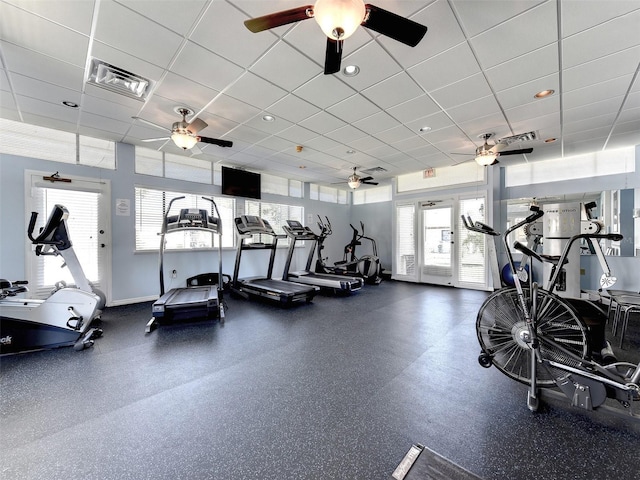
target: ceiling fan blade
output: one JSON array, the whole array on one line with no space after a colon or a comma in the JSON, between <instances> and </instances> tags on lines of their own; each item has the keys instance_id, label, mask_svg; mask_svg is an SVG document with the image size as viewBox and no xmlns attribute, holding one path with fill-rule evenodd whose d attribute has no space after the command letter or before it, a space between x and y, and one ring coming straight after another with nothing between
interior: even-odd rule
<instances>
[{"instance_id":1,"label":"ceiling fan blade","mask_svg":"<svg viewBox=\"0 0 640 480\"><path fill-rule=\"evenodd\" d=\"M361 24L365 27L375 31L414 48L422 39L427 31L427 27L411 20L370 4L366 4L365 7L368 13L365 17L365 21Z\"/></svg>"},{"instance_id":2,"label":"ceiling fan blade","mask_svg":"<svg viewBox=\"0 0 640 480\"><path fill-rule=\"evenodd\" d=\"M217 145L223 147L232 147L233 143L232 141L212 138L198 136L197 138L199 142L203 142L204 143Z\"/></svg>"},{"instance_id":3,"label":"ceiling fan blade","mask_svg":"<svg viewBox=\"0 0 640 480\"><path fill-rule=\"evenodd\" d=\"M187 126L187 130L191 133L195 135L195 134L208 126L208 124L199 118L196 118Z\"/></svg>"},{"instance_id":4,"label":"ceiling fan blade","mask_svg":"<svg viewBox=\"0 0 640 480\"><path fill-rule=\"evenodd\" d=\"M313 5L308 5L306 6L299 7L292 9L286 10L247 20L243 23L251 32L256 33L273 28L303 20L313 17Z\"/></svg>"},{"instance_id":5,"label":"ceiling fan blade","mask_svg":"<svg viewBox=\"0 0 640 480\"><path fill-rule=\"evenodd\" d=\"M368 181L373 180L373 177L371 176L366 176L368 177L364 177L360 178L361 183L362 182L364 182Z\"/></svg>"},{"instance_id":6,"label":"ceiling fan blade","mask_svg":"<svg viewBox=\"0 0 640 480\"><path fill-rule=\"evenodd\" d=\"M169 129L165 127L154 123L137 116L132 116L131 118L135 120L139 120L141 122L154 127L162 130L169 131Z\"/></svg>"},{"instance_id":7,"label":"ceiling fan blade","mask_svg":"<svg viewBox=\"0 0 640 480\"><path fill-rule=\"evenodd\" d=\"M145 142L164 141L165 141L170 139L170 137L161 137L161 138L143 139L140 141Z\"/></svg>"},{"instance_id":8,"label":"ceiling fan blade","mask_svg":"<svg viewBox=\"0 0 640 480\"><path fill-rule=\"evenodd\" d=\"M511 155L532 153L533 149L534 148L527 148L523 149L505 151L501 151L499 152L499 156Z\"/></svg>"},{"instance_id":9,"label":"ceiling fan blade","mask_svg":"<svg viewBox=\"0 0 640 480\"><path fill-rule=\"evenodd\" d=\"M361 183L369 185L376 185L380 184L378 182L362 181L361 182Z\"/></svg>"},{"instance_id":10,"label":"ceiling fan blade","mask_svg":"<svg viewBox=\"0 0 640 480\"><path fill-rule=\"evenodd\" d=\"M334 40L327 37L324 73L326 75L336 73L340 71L341 62L343 46L343 40Z\"/></svg>"}]
</instances>

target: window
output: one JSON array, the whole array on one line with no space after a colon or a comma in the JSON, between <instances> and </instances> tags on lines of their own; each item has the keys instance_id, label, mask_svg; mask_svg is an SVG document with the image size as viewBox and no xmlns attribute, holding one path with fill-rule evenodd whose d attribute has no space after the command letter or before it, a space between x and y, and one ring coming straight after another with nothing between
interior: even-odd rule
<instances>
[{"instance_id":1,"label":"window","mask_svg":"<svg viewBox=\"0 0 640 480\"><path fill-rule=\"evenodd\" d=\"M395 248L396 252L396 274L406 276L415 277L416 273L415 265L416 259L416 245L414 236L415 226L415 204L408 204L406 205L398 205L396 208L396 244Z\"/></svg>"},{"instance_id":2,"label":"window","mask_svg":"<svg viewBox=\"0 0 640 480\"><path fill-rule=\"evenodd\" d=\"M416 172L397 176L397 193L403 193L420 190L440 189L457 185L469 185L482 184L486 183L486 173L487 169L478 165L474 162L466 162L462 164L434 169L435 176L426 176L424 171Z\"/></svg>"},{"instance_id":3,"label":"window","mask_svg":"<svg viewBox=\"0 0 640 480\"><path fill-rule=\"evenodd\" d=\"M343 204L347 204L347 197L348 199L347 191L340 189L332 187L324 186L316 184L310 184L310 199L333 203Z\"/></svg>"},{"instance_id":4,"label":"window","mask_svg":"<svg viewBox=\"0 0 640 480\"><path fill-rule=\"evenodd\" d=\"M203 199L201 195L159 190L142 187L135 187L135 219L136 251L157 251L159 247L159 236L166 209L173 198L184 196L186 198L176 201L171 208L171 214L177 214L181 208L204 208L212 215L217 216L211 203ZM217 236L203 231L184 231L166 235L165 249L192 249L217 247ZM222 248L234 247L235 233L233 220L235 215L235 200L227 197L212 197L217 206L222 222Z\"/></svg>"},{"instance_id":5,"label":"window","mask_svg":"<svg viewBox=\"0 0 640 480\"><path fill-rule=\"evenodd\" d=\"M459 246L458 253L458 279L460 283L466 283L480 285L485 285L486 281L486 266L487 262L486 253L486 243L487 236L480 233L471 231L465 228L459 216L457 223L457 242ZM485 201L484 197L460 199L459 205L460 214L466 217L471 217L473 221L485 222ZM493 236L488 240L493 242Z\"/></svg>"},{"instance_id":6,"label":"window","mask_svg":"<svg viewBox=\"0 0 640 480\"><path fill-rule=\"evenodd\" d=\"M261 193L274 194L302 198L302 182L262 173L261 176Z\"/></svg>"},{"instance_id":7,"label":"window","mask_svg":"<svg viewBox=\"0 0 640 480\"><path fill-rule=\"evenodd\" d=\"M613 150L599 151L587 154L519 165L505 166L505 186L509 187L562 181L616 174L631 173L635 171L635 146Z\"/></svg>"},{"instance_id":8,"label":"window","mask_svg":"<svg viewBox=\"0 0 640 480\"><path fill-rule=\"evenodd\" d=\"M0 152L4 153L64 163L77 164L109 169L115 169L115 142L97 139L57 130L4 119L0 119Z\"/></svg>"},{"instance_id":9,"label":"window","mask_svg":"<svg viewBox=\"0 0 640 480\"><path fill-rule=\"evenodd\" d=\"M286 225L286 220L296 220L304 224L304 208L301 206L285 205L249 200L245 200L245 214L258 216L268 221L273 228L276 234L284 234L283 225ZM270 243L271 239L260 238L259 234L252 241ZM284 245L289 243L288 237L286 243L280 239L278 243Z\"/></svg>"},{"instance_id":10,"label":"window","mask_svg":"<svg viewBox=\"0 0 640 480\"><path fill-rule=\"evenodd\" d=\"M391 201L392 194L391 185L372 188L369 187L365 188L359 188L358 190L354 190L353 195L353 205Z\"/></svg>"}]
</instances>

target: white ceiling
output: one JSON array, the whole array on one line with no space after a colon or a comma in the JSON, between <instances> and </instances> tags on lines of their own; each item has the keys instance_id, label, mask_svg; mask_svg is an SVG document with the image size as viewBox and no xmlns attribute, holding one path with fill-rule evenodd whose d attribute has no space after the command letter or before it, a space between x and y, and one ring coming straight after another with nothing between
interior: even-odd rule
<instances>
[{"instance_id":1,"label":"white ceiling","mask_svg":"<svg viewBox=\"0 0 640 480\"><path fill-rule=\"evenodd\" d=\"M428 32L415 49L361 27L345 43L342 65L359 65L359 76L323 75L325 38L314 19L255 34L244 28L245 19L304 5L304 0L0 0L0 117L140 146L142 139L161 137L164 132L131 117L137 116L168 128L180 118L173 109L184 104L210 125L199 135L232 140L233 148L201 144L199 158L301 180L328 184L345 179L354 165L363 170L380 167L387 171L373 174L379 180L428 168L455 164L474 158L451 152L473 153L485 132L493 132L497 139L535 130L539 140L517 143L509 148L535 148L532 154L503 157L501 165L517 162L534 161L640 144L640 0L379 0L373 4L428 26ZM85 83L91 56L154 81L153 91L144 103ZM176 153L180 150L169 142L141 144ZM536 101L535 92L554 88L555 95ZM77 110L61 105L64 100L80 104ZM261 119L266 113L277 118L270 124ZM427 134L419 131L424 125L432 128Z\"/></svg>"}]
</instances>

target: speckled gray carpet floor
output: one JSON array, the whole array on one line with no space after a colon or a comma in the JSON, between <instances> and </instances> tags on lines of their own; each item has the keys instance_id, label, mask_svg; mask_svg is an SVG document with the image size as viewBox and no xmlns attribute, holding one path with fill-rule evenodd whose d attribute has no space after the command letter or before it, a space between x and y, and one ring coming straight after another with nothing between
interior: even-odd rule
<instances>
[{"instance_id":1,"label":"speckled gray carpet floor","mask_svg":"<svg viewBox=\"0 0 640 480\"><path fill-rule=\"evenodd\" d=\"M535 415L526 408L526 387L509 379L494 368L480 368L474 318L487 293L388 281L345 298L319 295L312 304L283 309L269 304L229 298L226 323L209 322L160 328L147 336L143 331L150 314L150 303L109 308L103 314L104 335L93 348L80 353L68 348L0 358L0 477L4 479L259 479L388 479L413 442L420 443L484 479L630 479L640 471L640 426L629 418L579 411L559 402L546 405ZM625 355L637 359L640 334L630 327Z\"/></svg>"}]
</instances>

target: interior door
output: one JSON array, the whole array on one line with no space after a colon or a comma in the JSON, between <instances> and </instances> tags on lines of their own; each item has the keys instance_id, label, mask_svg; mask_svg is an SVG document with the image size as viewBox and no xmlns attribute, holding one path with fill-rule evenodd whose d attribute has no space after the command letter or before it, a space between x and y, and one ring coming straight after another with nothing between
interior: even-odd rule
<instances>
[{"instance_id":1,"label":"interior door","mask_svg":"<svg viewBox=\"0 0 640 480\"><path fill-rule=\"evenodd\" d=\"M435 205L422 206L422 223L421 282L445 285L454 285L456 265L454 261L455 257L455 240L453 215L454 211L454 203L439 203Z\"/></svg>"}]
</instances>

